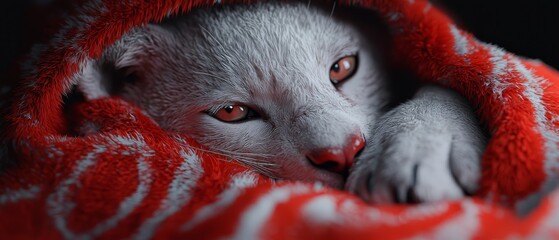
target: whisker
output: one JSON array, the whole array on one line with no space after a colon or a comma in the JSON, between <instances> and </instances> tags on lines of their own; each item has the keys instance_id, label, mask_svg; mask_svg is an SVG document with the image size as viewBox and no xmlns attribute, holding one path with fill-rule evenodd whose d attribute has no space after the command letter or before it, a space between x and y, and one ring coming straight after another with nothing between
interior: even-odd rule
<instances>
[{"instance_id":1,"label":"whisker","mask_svg":"<svg viewBox=\"0 0 559 240\"><path fill-rule=\"evenodd\" d=\"M263 175L271 178L275 178L276 169L278 168L278 164L271 162L261 161L272 156L272 154L256 153L245 153L219 149L206 149L198 147L192 146L188 146L192 149L207 153L215 154L227 158L222 160L242 165L243 166L248 167Z\"/></svg>"},{"instance_id":2,"label":"whisker","mask_svg":"<svg viewBox=\"0 0 559 240\"><path fill-rule=\"evenodd\" d=\"M270 162L260 161L260 159L247 157L242 156L238 156L232 155L230 156L236 159L241 159L245 161L249 161L260 165L263 166L269 166L273 167L277 165L277 164Z\"/></svg>"},{"instance_id":3,"label":"whisker","mask_svg":"<svg viewBox=\"0 0 559 240\"><path fill-rule=\"evenodd\" d=\"M274 177L275 170L274 169L260 164L261 163L251 161L247 161L243 159L236 159L239 161L258 172L269 177Z\"/></svg>"},{"instance_id":4,"label":"whisker","mask_svg":"<svg viewBox=\"0 0 559 240\"><path fill-rule=\"evenodd\" d=\"M259 160L254 157L256 157L269 158L275 155L269 154L251 153L237 152L225 150L212 150L199 148L191 146L190 147L198 150L215 154L222 155L229 157L240 157L251 158L255 160Z\"/></svg>"},{"instance_id":5,"label":"whisker","mask_svg":"<svg viewBox=\"0 0 559 240\"><path fill-rule=\"evenodd\" d=\"M255 158L239 155L230 154L219 152L222 150L214 151L195 147L191 146L191 148L204 152L210 153L226 157L234 161L238 161L256 168L263 168L274 167L278 165L276 164L271 162L267 162L259 161L260 160Z\"/></svg>"},{"instance_id":6,"label":"whisker","mask_svg":"<svg viewBox=\"0 0 559 240\"><path fill-rule=\"evenodd\" d=\"M228 155L220 152L214 151L207 149L200 148L192 146L189 146L190 148L201 151L207 153L215 154L217 155L224 156L230 158L234 158L234 156Z\"/></svg>"},{"instance_id":7,"label":"whisker","mask_svg":"<svg viewBox=\"0 0 559 240\"><path fill-rule=\"evenodd\" d=\"M242 160L238 160L244 163L257 170L264 172L272 172L273 169L265 166L263 166L251 161Z\"/></svg>"},{"instance_id":8,"label":"whisker","mask_svg":"<svg viewBox=\"0 0 559 240\"><path fill-rule=\"evenodd\" d=\"M239 154L245 156L250 156L263 157L268 158L274 156L273 154L257 153L256 153L238 152L226 150L218 150L226 153Z\"/></svg>"},{"instance_id":9,"label":"whisker","mask_svg":"<svg viewBox=\"0 0 559 240\"><path fill-rule=\"evenodd\" d=\"M333 16L336 5L336 0L335 2L334 0L333 5L330 16L331 18Z\"/></svg>"}]
</instances>

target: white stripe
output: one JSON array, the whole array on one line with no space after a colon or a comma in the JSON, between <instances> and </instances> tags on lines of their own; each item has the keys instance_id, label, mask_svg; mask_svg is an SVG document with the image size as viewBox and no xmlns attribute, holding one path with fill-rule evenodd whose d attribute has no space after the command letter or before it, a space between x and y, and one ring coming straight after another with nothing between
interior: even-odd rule
<instances>
[{"instance_id":1,"label":"white stripe","mask_svg":"<svg viewBox=\"0 0 559 240\"><path fill-rule=\"evenodd\" d=\"M307 193L312 189L309 186L301 184L293 184L295 185L290 185L274 188L268 193L260 198L257 202L252 205L250 209L246 210L240 220L240 222L234 234L227 239L249 240L254 239L260 239L259 234L265 224L274 211L276 206L281 203L289 200L294 195Z\"/></svg>"},{"instance_id":2,"label":"white stripe","mask_svg":"<svg viewBox=\"0 0 559 240\"><path fill-rule=\"evenodd\" d=\"M196 185L199 179L203 174L203 169L198 156L194 152L190 151L187 153L183 150L181 150L180 154L183 160L181 166L175 171L173 180L170 184L167 191L168 191L166 198L163 200L161 205L154 215L145 221L140 227L138 233L132 238L137 239L150 239L154 234L158 226L166 219L181 209L184 205L188 203L192 196L190 192Z\"/></svg>"},{"instance_id":3,"label":"white stripe","mask_svg":"<svg viewBox=\"0 0 559 240\"><path fill-rule=\"evenodd\" d=\"M231 181L229 185L231 187L244 188L256 186L258 183L258 177L254 172L250 171L246 171L241 173L235 174L232 178L231 176Z\"/></svg>"},{"instance_id":4,"label":"white stripe","mask_svg":"<svg viewBox=\"0 0 559 240\"><path fill-rule=\"evenodd\" d=\"M393 214L384 212L378 209L371 209L365 212L364 213L368 220L373 222L376 224L380 224L394 226L399 226L407 223L412 221L416 221L419 219L429 218L441 215L448 212L448 203L443 202L436 204L431 204L419 205L412 208L408 208L405 212L398 214ZM356 213L359 214L364 214L362 213Z\"/></svg>"},{"instance_id":5,"label":"white stripe","mask_svg":"<svg viewBox=\"0 0 559 240\"><path fill-rule=\"evenodd\" d=\"M452 219L447 220L443 223L438 226L432 232L423 234L410 238L411 239L472 239L477 232L479 228L480 221L479 214L480 210L478 206L468 199L469 200L464 200L461 204L463 209L463 213L459 216Z\"/></svg>"},{"instance_id":6,"label":"white stripe","mask_svg":"<svg viewBox=\"0 0 559 240\"><path fill-rule=\"evenodd\" d=\"M152 182L152 172L144 158L153 156L153 151L149 148L140 135L128 135L124 136L110 135L94 140L105 142L106 146L102 145L95 145L94 150L86 155L83 160L78 161L71 175L59 185L55 191L47 199L48 213L54 221L56 227L66 239L89 239L100 235L112 228L116 227L119 222L130 214L146 197ZM70 190L71 186L79 186L79 179L83 173L96 163L99 159L98 155L109 151L113 154L121 156L121 152L118 148L123 146L127 147L130 151L134 150L140 156L136 159L139 182L134 193L123 200L120 204L116 214L104 221L98 224L89 231L80 234L76 234L68 228L66 219L73 209L75 204L67 200L67 195L71 195ZM113 148L107 149L106 145Z\"/></svg>"},{"instance_id":7,"label":"white stripe","mask_svg":"<svg viewBox=\"0 0 559 240\"><path fill-rule=\"evenodd\" d=\"M345 199L340 205L340 210L344 212L353 212L358 211L358 204L353 200L349 199Z\"/></svg>"},{"instance_id":8,"label":"white stripe","mask_svg":"<svg viewBox=\"0 0 559 240\"><path fill-rule=\"evenodd\" d=\"M221 193L217 198L218 200L213 203L207 205L200 209L189 222L185 223L181 228L182 231L189 231L202 222L214 216L222 211L231 205L238 197L243 192L245 188L256 186L257 182L257 176L252 172L246 172L240 173L233 176L229 184L229 188Z\"/></svg>"},{"instance_id":9,"label":"white stripe","mask_svg":"<svg viewBox=\"0 0 559 240\"><path fill-rule=\"evenodd\" d=\"M117 226L118 222L119 222L130 214L134 210L138 207L148 194L150 187L153 181L153 173L145 159L147 157L153 156L153 151L145 142L141 135L134 136L130 135L123 136L117 135L114 135L103 138L107 141L114 141L117 143L110 146L126 146L129 151L135 150L135 153L141 155L136 159L137 163L138 179L138 184L134 192L120 203L116 214L95 226L91 231L81 234L80 238L92 238L98 236L111 229ZM114 151L113 154L121 155L122 151Z\"/></svg>"},{"instance_id":10,"label":"white stripe","mask_svg":"<svg viewBox=\"0 0 559 240\"><path fill-rule=\"evenodd\" d=\"M544 197L557 187L559 181L556 176L554 169L558 169L559 150L556 145L559 141L559 136L554 126L552 126L553 120L558 116L551 116L552 120L550 123L546 117L547 110L542 99L543 91L540 85L545 83L544 79L537 77L529 70L517 59L510 59L510 63L514 66L514 70L521 74L526 81L522 84L524 88L523 96L527 98L534 107L534 113L537 126L535 130L540 133L544 139L545 155L544 166L547 177L540 190L524 198L515 205L516 211L521 215L527 214L537 206L543 197ZM491 82L487 82L486 85L491 87L495 95L502 101L506 102L509 98L503 98L503 91L515 85L508 82L507 81L512 73L508 70L509 59L506 58L506 52L498 47L486 44L489 49L490 59L494 66L490 79Z\"/></svg>"},{"instance_id":11,"label":"white stripe","mask_svg":"<svg viewBox=\"0 0 559 240\"><path fill-rule=\"evenodd\" d=\"M468 40L456 26L450 23L449 28L450 26L450 31L454 39L454 49L458 55L462 56L468 54L471 47Z\"/></svg>"},{"instance_id":12,"label":"white stripe","mask_svg":"<svg viewBox=\"0 0 559 240\"><path fill-rule=\"evenodd\" d=\"M36 186L32 186L26 189L12 190L7 190L2 194L0 194L0 204L12 203L16 202L20 200L26 200L35 198L38 193L39 193L40 189L40 187Z\"/></svg>"},{"instance_id":13,"label":"white stripe","mask_svg":"<svg viewBox=\"0 0 559 240\"><path fill-rule=\"evenodd\" d=\"M489 50L490 61L493 63L493 67L491 75L495 77L502 75L505 73L507 73L506 69L508 62L505 58L506 52L502 49L496 46L491 46L493 45L486 44L486 46Z\"/></svg>"},{"instance_id":14,"label":"white stripe","mask_svg":"<svg viewBox=\"0 0 559 240\"><path fill-rule=\"evenodd\" d=\"M335 199L330 195L324 195L315 198L306 204L303 210L303 216L312 220L318 224L337 224L350 223L355 227L369 227L372 225L378 225L399 226L422 219L436 217L441 215L447 213L449 208L448 203L431 204L419 205L408 209L402 213L394 214L386 212L378 208L368 208L364 210L353 200L344 200L337 208Z\"/></svg>"},{"instance_id":15,"label":"white stripe","mask_svg":"<svg viewBox=\"0 0 559 240\"><path fill-rule=\"evenodd\" d=\"M134 210L138 207L140 203L144 200L148 193L152 182L153 181L152 176L153 174L144 158L142 157L137 159L137 166L139 182L137 187L134 193L123 200L120 204L116 214L103 222L95 226L89 233L84 233L81 237L88 238L92 238L100 235L112 228L116 227L119 222L130 214Z\"/></svg>"},{"instance_id":16,"label":"white stripe","mask_svg":"<svg viewBox=\"0 0 559 240\"><path fill-rule=\"evenodd\" d=\"M76 163L76 166L70 176L58 185L53 193L47 197L47 212L53 219L55 227L57 228L66 239L75 239L76 235L71 231L68 228L66 220L66 216L71 212L75 205L73 203L66 201L67 194L69 195L71 187L77 185L79 177L90 167L94 165L97 159L97 155L106 151L106 146L97 145L92 152L88 153L84 158Z\"/></svg>"},{"instance_id":17,"label":"white stripe","mask_svg":"<svg viewBox=\"0 0 559 240\"><path fill-rule=\"evenodd\" d=\"M494 95L497 96L499 100L507 102L508 98L503 98L503 91L509 87L514 85L506 81L511 78L505 74L511 74L508 70L507 66L509 62L507 58L505 58L506 52L498 47L486 44L485 46L488 48L489 59L493 65L493 68L488 80L490 80L484 84L490 87Z\"/></svg>"},{"instance_id":18,"label":"white stripe","mask_svg":"<svg viewBox=\"0 0 559 240\"><path fill-rule=\"evenodd\" d=\"M323 224L342 223L344 219L338 213L336 209L336 200L333 196L329 195L323 195L314 198L304 205L302 209L302 214L304 218L309 220L317 224Z\"/></svg>"},{"instance_id":19,"label":"white stripe","mask_svg":"<svg viewBox=\"0 0 559 240\"><path fill-rule=\"evenodd\" d=\"M526 80L522 85L525 87L523 95L530 101L534 108L535 121L537 125L535 130L541 134L544 140L545 155L544 158L544 171L547 176L545 181L537 192L519 201L516 207L519 213L525 214L536 206L542 198L554 189L557 185L557 178L555 170L559 168L559 147L558 149L559 137L558 130L548 121L546 115L548 111L543 100L543 92L542 85L546 83L544 79L536 76L528 69L518 59L514 59L512 62L515 68ZM553 118L556 116L550 116Z\"/></svg>"},{"instance_id":20,"label":"white stripe","mask_svg":"<svg viewBox=\"0 0 559 240\"><path fill-rule=\"evenodd\" d=\"M557 129L552 125L557 116L551 116L551 122L547 120L546 115L548 112L542 99L543 93L542 84L546 84L546 80L536 76L518 59L510 59L506 58L506 52L498 47L487 44L484 45L489 49L490 59L494 66L490 78L490 82L486 82L486 86L490 86L494 94L504 103L509 99L502 96L504 90L515 85L507 81L512 76L508 66L510 62L516 71L526 80L522 85L524 86L523 96L528 99L534 108L535 121L537 125L535 131L541 134L544 139L545 157L544 169L547 176L546 180L538 191L517 202L515 206L517 213L524 215L528 213L538 205L542 198L556 188L559 183L555 173L555 169L559 168L559 150L557 146L559 139Z\"/></svg>"},{"instance_id":21,"label":"white stripe","mask_svg":"<svg viewBox=\"0 0 559 240\"><path fill-rule=\"evenodd\" d=\"M528 80L523 84L525 88L524 94L534 106L537 126L536 130L540 132L544 138L545 142L546 155L545 158L545 168L548 175L554 175L553 168L559 167L559 151L557 143L559 142L558 130L548 122L546 115L548 112L542 98L544 93L543 92L542 85L547 83L547 80L534 76L532 72L525 67L519 60L515 60L513 63L518 71ZM557 116L551 116L552 118Z\"/></svg>"},{"instance_id":22,"label":"white stripe","mask_svg":"<svg viewBox=\"0 0 559 240\"><path fill-rule=\"evenodd\" d=\"M65 143L71 140L75 140L77 138L70 138L66 136L56 135L46 135L48 136L44 136L44 140L51 144L58 143Z\"/></svg>"}]
</instances>

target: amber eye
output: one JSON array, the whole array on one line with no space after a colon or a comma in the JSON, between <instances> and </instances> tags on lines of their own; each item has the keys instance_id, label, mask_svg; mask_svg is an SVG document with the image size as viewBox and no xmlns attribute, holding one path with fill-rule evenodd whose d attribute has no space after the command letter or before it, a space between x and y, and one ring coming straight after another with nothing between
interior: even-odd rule
<instances>
[{"instance_id":1,"label":"amber eye","mask_svg":"<svg viewBox=\"0 0 559 240\"><path fill-rule=\"evenodd\" d=\"M355 56L347 56L338 60L331 66L329 75L332 82L332 83L337 84L342 82L350 78L355 72L357 68L357 57Z\"/></svg>"},{"instance_id":2,"label":"amber eye","mask_svg":"<svg viewBox=\"0 0 559 240\"><path fill-rule=\"evenodd\" d=\"M219 109L213 113L211 115L219 120L226 122L236 122L246 120L254 116L255 115L254 111L247 107L242 105L228 105L230 106L226 106Z\"/></svg>"}]
</instances>

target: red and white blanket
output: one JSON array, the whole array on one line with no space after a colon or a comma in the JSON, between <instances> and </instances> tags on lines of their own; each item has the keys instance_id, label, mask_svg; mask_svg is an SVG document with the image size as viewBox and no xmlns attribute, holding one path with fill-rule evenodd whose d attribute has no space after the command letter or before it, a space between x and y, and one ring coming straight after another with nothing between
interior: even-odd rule
<instances>
[{"instance_id":1,"label":"red and white blanket","mask_svg":"<svg viewBox=\"0 0 559 240\"><path fill-rule=\"evenodd\" d=\"M559 73L539 62L520 58L494 46L480 42L457 26L441 11L424 0L389 0L337 1L339 5L354 4L379 12L394 33L393 40L399 62L424 81L435 82L458 91L477 107L479 116L488 127L491 137L482 161L483 166L482 189L477 197L457 201L418 205L394 205L372 206L349 194L317 185L285 182L276 183L231 160L197 150L201 147L184 136L167 134L138 109L119 99L102 99L67 108L62 107L63 96L77 83L76 74L88 60L98 58L104 49L133 27L160 20L171 14L187 14L192 7L228 4L232 1L191 0L132 0L126 1L90 0L73 11L49 41L34 48L23 67L20 78L9 79L15 86L2 88L2 92L9 95L8 101L0 102L2 131L0 150L0 238L5 239L157 238L212 239L361 239L424 238L457 239L518 237L523 238L559 238L559 190L554 190L559 159ZM534 205L533 209L521 217L513 209ZM76 129L87 134L75 135Z\"/></svg>"}]
</instances>

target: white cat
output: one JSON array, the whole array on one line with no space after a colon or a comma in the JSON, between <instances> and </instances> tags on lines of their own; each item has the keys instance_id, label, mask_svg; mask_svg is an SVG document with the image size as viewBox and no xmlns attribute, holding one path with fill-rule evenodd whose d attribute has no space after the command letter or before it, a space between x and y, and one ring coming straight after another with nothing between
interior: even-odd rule
<instances>
[{"instance_id":1,"label":"white cat","mask_svg":"<svg viewBox=\"0 0 559 240\"><path fill-rule=\"evenodd\" d=\"M485 145L485 138L468 103L456 93L434 86L423 86L411 100L386 112L385 107L391 98L399 93L390 91L382 45L379 40L382 33L371 16L363 23L354 19L363 12L338 9L332 17L330 9L304 3L276 3L272 2L245 6L226 6L195 10L187 15L133 30L107 50L100 59L89 63L85 69L79 87L88 100L116 94L138 105L163 128L169 131L186 133L215 152L236 159L272 178L322 182L336 188L345 188L372 202L418 202L457 198L475 191L480 174L479 159Z\"/></svg>"}]
</instances>

